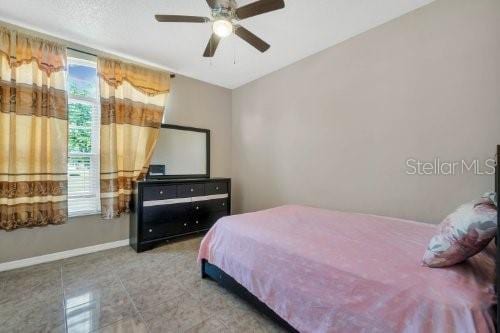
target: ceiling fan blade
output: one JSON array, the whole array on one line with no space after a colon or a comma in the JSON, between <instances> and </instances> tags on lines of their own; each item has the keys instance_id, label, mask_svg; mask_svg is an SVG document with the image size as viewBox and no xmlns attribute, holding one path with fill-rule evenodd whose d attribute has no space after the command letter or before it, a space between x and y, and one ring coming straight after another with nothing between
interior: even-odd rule
<instances>
[{"instance_id":1,"label":"ceiling fan blade","mask_svg":"<svg viewBox=\"0 0 500 333\"><path fill-rule=\"evenodd\" d=\"M197 23L203 23L208 22L211 20L209 18L205 17L194 16L174 15L155 15L156 20L159 22L176 22Z\"/></svg>"},{"instance_id":2,"label":"ceiling fan blade","mask_svg":"<svg viewBox=\"0 0 500 333\"><path fill-rule=\"evenodd\" d=\"M217 4L217 0L206 0L207 3L210 8L214 9Z\"/></svg>"},{"instance_id":3,"label":"ceiling fan blade","mask_svg":"<svg viewBox=\"0 0 500 333\"><path fill-rule=\"evenodd\" d=\"M205 57L213 57L215 53L219 43L220 39L220 37L213 33L208 43L203 55Z\"/></svg>"},{"instance_id":4,"label":"ceiling fan blade","mask_svg":"<svg viewBox=\"0 0 500 333\"><path fill-rule=\"evenodd\" d=\"M283 0L260 0L241 7L236 10L236 15L239 19L243 19L251 17L276 10L284 8L285 4Z\"/></svg>"},{"instance_id":5,"label":"ceiling fan blade","mask_svg":"<svg viewBox=\"0 0 500 333\"><path fill-rule=\"evenodd\" d=\"M236 27L235 25L235 34L257 49L261 52L263 52L267 51L270 47L271 46L257 36L245 28L241 26L237 25Z\"/></svg>"}]
</instances>

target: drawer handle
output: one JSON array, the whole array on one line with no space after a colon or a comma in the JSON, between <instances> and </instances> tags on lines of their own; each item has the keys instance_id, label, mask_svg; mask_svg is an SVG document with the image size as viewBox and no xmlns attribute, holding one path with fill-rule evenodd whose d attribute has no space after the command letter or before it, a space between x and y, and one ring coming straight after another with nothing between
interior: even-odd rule
<instances>
[{"instance_id":1,"label":"drawer handle","mask_svg":"<svg viewBox=\"0 0 500 333\"><path fill-rule=\"evenodd\" d=\"M151 229L149 229L150 234L153 230Z\"/></svg>"},{"instance_id":2,"label":"drawer handle","mask_svg":"<svg viewBox=\"0 0 500 333\"><path fill-rule=\"evenodd\" d=\"M187 223L184 223L184 226L187 226Z\"/></svg>"},{"instance_id":3,"label":"drawer handle","mask_svg":"<svg viewBox=\"0 0 500 333\"><path fill-rule=\"evenodd\" d=\"M194 222L197 224L200 222L198 221Z\"/></svg>"},{"instance_id":4,"label":"drawer handle","mask_svg":"<svg viewBox=\"0 0 500 333\"><path fill-rule=\"evenodd\" d=\"M216 187L216 190L219 190L219 187Z\"/></svg>"},{"instance_id":5,"label":"drawer handle","mask_svg":"<svg viewBox=\"0 0 500 333\"><path fill-rule=\"evenodd\" d=\"M199 206L196 206L196 210L199 210Z\"/></svg>"},{"instance_id":6,"label":"drawer handle","mask_svg":"<svg viewBox=\"0 0 500 333\"><path fill-rule=\"evenodd\" d=\"M163 194L163 190L159 190L161 191L158 193Z\"/></svg>"},{"instance_id":7,"label":"drawer handle","mask_svg":"<svg viewBox=\"0 0 500 333\"><path fill-rule=\"evenodd\" d=\"M189 190L192 192L194 192L194 189L192 188Z\"/></svg>"},{"instance_id":8,"label":"drawer handle","mask_svg":"<svg viewBox=\"0 0 500 333\"><path fill-rule=\"evenodd\" d=\"M225 206L225 203L222 203L222 206Z\"/></svg>"}]
</instances>

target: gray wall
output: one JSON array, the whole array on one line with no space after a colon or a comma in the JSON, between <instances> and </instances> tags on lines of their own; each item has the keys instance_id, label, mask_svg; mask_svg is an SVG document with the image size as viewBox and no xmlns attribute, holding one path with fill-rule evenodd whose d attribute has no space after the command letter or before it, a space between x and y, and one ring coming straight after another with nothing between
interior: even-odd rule
<instances>
[{"instance_id":1,"label":"gray wall","mask_svg":"<svg viewBox=\"0 0 500 333\"><path fill-rule=\"evenodd\" d=\"M171 92L168 98L165 119L168 123L207 128L211 130L211 148L212 160L211 168L213 176L230 176L231 156L231 91L229 90L178 75L172 82ZM128 238L128 216L123 216L117 219L103 221L97 216L87 216L70 219L65 225L43 227L31 229L20 229L8 232L0 230L0 263L20 259L99 244L121 240Z\"/></svg>"},{"instance_id":2,"label":"gray wall","mask_svg":"<svg viewBox=\"0 0 500 333\"><path fill-rule=\"evenodd\" d=\"M410 176L405 174L407 158L456 160L493 158L495 145L500 143L500 0L439 0L431 4L233 91L233 117L232 136L233 206L237 212L257 210L287 203L296 203L341 210L372 213L437 223L459 204L493 188L492 176Z\"/></svg>"}]
</instances>

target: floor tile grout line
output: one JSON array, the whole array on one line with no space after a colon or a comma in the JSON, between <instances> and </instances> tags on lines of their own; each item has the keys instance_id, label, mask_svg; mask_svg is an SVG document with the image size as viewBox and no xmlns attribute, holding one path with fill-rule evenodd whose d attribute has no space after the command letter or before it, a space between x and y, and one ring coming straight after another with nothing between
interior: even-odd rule
<instances>
[{"instance_id":1,"label":"floor tile grout line","mask_svg":"<svg viewBox=\"0 0 500 333\"><path fill-rule=\"evenodd\" d=\"M200 323L198 324L196 324L187 328L187 330L196 326L209 320L214 319L220 322L224 328L229 330L231 328L228 326L222 321L217 318L217 315L220 313L215 313L207 312L208 316L207 318ZM197 299L196 295L192 293L190 289L186 288L185 287L185 286L178 282L174 282L177 283L180 288L187 294L191 297L195 299ZM202 279L201 276L200 279Z\"/></svg>"},{"instance_id":2,"label":"floor tile grout line","mask_svg":"<svg viewBox=\"0 0 500 333\"><path fill-rule=\"evenodd\" d=\"M142 312L138 310L138 309L125 286L120 276L115 272L116 275L120 282L122 286L138 314L145 325L147 330L149 331L151 330L148 324L144 319ZM187 289L180 283L176 281L174 281L174 282L180 290L182 290L183 294L186 294L193 298L195 298L195 296ZM160 302L157 305L165 304L173 299L182 297L182 293L181 295L171 297ZM200 324L200 323L187 327L186 330L188 330ZM212 314L209 314L206 319L201 322L203 322L212 318ZM227 328L224 324L225 323L221 323L223 324L225 328Z\"/></svg>"},{"instance_id":3,"label":"floor tile grout line","mask_svg":"<svg viewBox=\"0 0 500 333\"><path fill-rule=\"evenodd\" d=\"M145 326L146 324L142 316L142 315L135 305L135 304L128 293L117 271L116 272L116 267L113 265L110 271L110 272L113 277L119 284L122 288L126 295L128 300L130 301L136 313L139 314L140 318L144 324ZM118 320L117 320L107 324L103 326L100 326L89 333L92 333L97 332L107 327L113 326L114 325L126 319L127 318L123 318ZM75 308L80 306L82 305L76 305L71 308ZM92 301L88 303L91 303L96 301ZM81 256L84 257L85 255Z\"/></svg>"},{"instance_id":4,"label":"floor tile grout line","mask_svg":"<svg viewBox=\"0 0 500 333\"><path fill-rule=\"evenodd\" d=\"M99 326L91 331L89 332L92 333L97 332L107 327L109 327L118 323L125 319L121 318L123 319L120 319L110 323L103 326ZM70 310L76 308L86 304L95 303L98 301L94 300L89 302L77 305L75 305L69 308ZM114 267L111 271L112 277L118 280L119 280L119 278L115 271ZM119 281L122 288L125 289L121 281ZM126 290L124 290L125 292L126 294ZM129 299L128 296L127 299Z\"/></svg>"},{"instance_id":5,"label":"floor tile grout line","mask_svg":"<svg viewBox=\"0 0 500 333\"><path fill-rule=\"evenodd\" d=\"M141 317L140 319L144 322L141 315L135 306L135 305L130 297L127 292L125 287L116 271L114 265L111 271L112 276L117 279L124 291L126 295L128 300L130 301L134 308L134 309ZM96 328L96 329L91 331L90 333L93 333L98 332L107 327L110 327L126 319L123 318L122 319L114 321L114 322L108 324L101 327Z\"/></svg>"},{"instance_id":6,"label":"floor tile grout line","mask_svg":"<svg viewBox=\"0 0 500 333\"><path fill-rule=\"evenodd\" d=\"M139 316L141 320L146 327L146 331L150 333L150 329L148 324L144 319L142 312L139 311L136 305L125 286L119 275L115 273L115 268L113 268L113 273L117 278L119 282L124 290L127 297L131 303L134 309Z\"/></svg>"},{"instance_id":7,"label":"floor tile grout line","mask_svg":"<svg viewBox=\"0 0 500 333\"><path fill-rule=\"evenodd\" d=\"M108 327L110 327L116 324L125 320L125 319L121 318L123 319L117 320L115 321L105 325L101 327L99 327L90 331L89 333L99 332L100 331Z\"/></svg>"},{"instance_id":8,"label":"floor tile grout line","mask_svg":"<svg viewBox=\"0 0 500 333\"><path fill-rule=\"evenodd\" d=\"M225 329L230 330L231 328L227 323L217 317L217 315L220 315L220 313L210 313L207 319L206 318L203 322L207 321L211 319L214 319L220 322ZM185 290L187 294L189 294L191 297L196 298L196 295L191 292L190 290L186 289L183 288L185 287L181 284L179 284L183 290ZM222 288L216 281L210 280L210 281L214 282L217 287ZM191 328L194 327L193 325Z\"/></svg>"}]
</instances>

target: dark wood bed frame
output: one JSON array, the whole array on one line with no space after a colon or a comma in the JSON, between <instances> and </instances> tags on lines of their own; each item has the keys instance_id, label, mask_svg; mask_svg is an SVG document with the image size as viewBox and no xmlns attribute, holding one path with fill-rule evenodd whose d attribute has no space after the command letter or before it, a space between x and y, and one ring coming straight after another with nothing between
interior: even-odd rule
<instances>
[{"instance_id":1,"label":"dark wood bed frame","mask_svg":"<svg viewBox=\"0 0 500 333\"><path fill-rule=\"evenodd\" d=\"M290 332L299 332L278 315L270 308L229 275L215 265L209 263L205 260L202 260L201 267L201 278L210 278L218 283L218 284L242 298L251 304L259 311L269 317L286 330ZM497 193L500 188L500 167L499 163L500 149L500 144L497 148L496 157L495 190ZM498 290L500 286L500 265L496 264L496 274L495 289L498 298ZM496 319L495 328L500 321L500 311L497 310L497 305L494 308ZM497 231L496 242L500 237L500 230L498 227L500 224L500 215L497 214ZM500 247L497 247L496 252L496 260L498 263L500 256Z\"/></svg>"}]
</instances>

